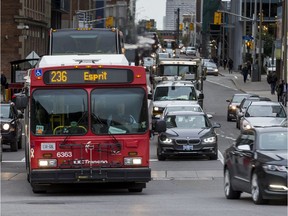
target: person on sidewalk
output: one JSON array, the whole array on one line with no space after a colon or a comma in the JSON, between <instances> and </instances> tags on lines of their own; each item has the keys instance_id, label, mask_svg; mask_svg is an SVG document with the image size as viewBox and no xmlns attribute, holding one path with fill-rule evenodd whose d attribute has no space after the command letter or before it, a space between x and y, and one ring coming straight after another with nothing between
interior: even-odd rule
<instances>
[{"instance_id":1,"label":"person on sidewalk","mask_svg":"<svg viewBox=\"0 0 288 216\"><path fill-rule=\"evenodd\" d=\"M276 71L272 71L274 72L270 72L267 76L267 81L270 86L271 90L271 94L274 95L275 95L275 92L276 84L278 80L277 76Z\"/></svg>"},{"instance_id":2,"label":"person on sidewalk","mask_svg":"<svg viewBox=\"0 0 288 216\"><path fill-rule=\"evenodd\" d=\"M233 65L233 61L230 57L228 61L228 66L229 74L232 73Z\"/></svg>"},{"instance_id":3,"label":"person on sidewalk","mask_svg":"<svg viewBox=\"0 0 288 216\"><path fill-rule=\"evenodd\" d=\"M251 62L249 59L247 62L248 73L250 78L251 78L251 65L252 67Z\"/></svg>"},{"instance_id":4,"label":"person on sidewalk","mask_svg":"<svg viewBox=\"0 0 288 216\"><path fill-rule=\"evenodd\" d=\"M242 67L242 73L244 82L245 84L247 80L248 72L247 63L245 63Z\"/></svg>"},{"instance_id":5,"label":"person on sidewalk","mask_svg":"<svg viewBox=\"0 0 288 216\"><path fill-rule=\"evenodd\" d=\"M278 102L282 102L283 96L282 98L283 94L284 85L285 81L284 80L280 80L282 81L280 82L276 85L277 98Z\"/></svg>"},{"instance_id":6,"label":"person on sidewalk","mask_svg":"<svg viewBox=\"0 0 288 216\"><path fill-rule=\"evenodd\" d=\"M8 84L7 79L4 73L2 71L1 73L1 101L6 101L6 97L5 99L6 94L5 89L6 89Z\"/></svg>"},{"instance_id":7,"label":"person on sidewalk","mask_svg":"<svg viewBox=\"0 0 288 216\"><path fill-rule=\"evenodd\" d=\"M226 70L227 63L227 59L225 58L224 57L223 64L224 70Z\"/></svg>"}]
</instances>

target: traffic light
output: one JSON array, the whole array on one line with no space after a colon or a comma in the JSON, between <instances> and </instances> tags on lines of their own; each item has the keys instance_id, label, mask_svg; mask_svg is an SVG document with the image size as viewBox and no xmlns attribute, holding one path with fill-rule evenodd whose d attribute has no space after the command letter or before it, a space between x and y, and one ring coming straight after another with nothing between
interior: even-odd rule
<instances>
[{"instance_id":1,"label":"traffic light","mask_svg":"<svg viewBox=\"0 0 288 216\"><path fill-rule=\"evenodd\" d=\"M179 26L179 30L182 31L183 29L183 23L180 23Z\"/></svg>"},{"instance_id":2,"label":"traffic light","mask_svg":"<svg viewBox=\"0 0 288 216\"><path fill-rule=\"evenodd\" d=\"M253 46L253 42L251 41L246 41L245 43L248 50L252 49Z\"/></svg>"},{"instance_id":3,"label":"traffic light","mask_svg":"<svg viewBox=\"0 0 288 216\"><path fill-rule=\"evenodd\" d=\"M146 21L146 29L150 30L151 28L151 22L150 21Z\"/></svg>"},{"instance_id":4,"label":"traffic light","mask_svg":"<svg viewBox=\"0 0 288 216\"><path fill-rule=\"evenodd\" d=\"M194 31L194 24L192 23L190 23L189 26L190 31Z\"/></svg>"},{"instance_id":5,"label":"traffic light","mask_svg":"<svg viewBox=\"0 0 288 216\"><path fill-rule=\"evenodd\" d=\"M214 24L217 25L221 25L222 23L222 13L220 12L214 12Z\"/></svg>"},{"instance_id":6,"label":"traffic light","mask_svg":"<svg viewBox=\"0 0 288 216\"><path fill-rule=\"evenodd\" d=\"M106 28L110 28L113 27L114 21L114 17L112 16L108 16L106 19L105 23L106 27Z\"/></svg>"}]
</instances>

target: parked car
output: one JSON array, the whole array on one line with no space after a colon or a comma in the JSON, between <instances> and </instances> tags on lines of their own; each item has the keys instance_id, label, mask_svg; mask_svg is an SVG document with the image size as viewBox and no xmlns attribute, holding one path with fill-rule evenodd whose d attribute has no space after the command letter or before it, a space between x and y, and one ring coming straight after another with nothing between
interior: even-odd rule
<instances>
[{"instance_id":1,"label":"parked car","mask_svg":"<svg viewBox=\"0 0 288 216\"><path fill-rule=\"evenodd\" d=\"M256 95L253 95L247 98L244 98L241 102L239 106L235 106L237 107L236 110L236 128L240 129L240 119L242 118L247 107L251 102L252 101L272 101L268 98L264 97L260 97Z\"/></svg>"},{"instance_id":2,"label":"parked car","mask_svg":"<svg viewBox=\"0 0 288 216\"><path fill-rule=\"evenodd\" d=\"M224 192L227 199L239 199L242 192L251 193L254 204L261 204L266 202L270 199L287 199L287 193L288 189L287 184L287 151L287 127L265 127L263 128L254 128L243 131L232 146L225 150L224 155Z\"/></svg>"},{"instance_id":3,"label":"parked car","mask_svg":"<svg viewBox=\"0 0 288 216\"><path fill-rule=\"evenodd\" d=\"M19 111L17 109L14 103L3 103L1 102L0 114L1 132L1 145L5 144L10 145L11 151L17 151L17 150L22 148L22 124L20 120L21 119L23 118L23 114Z\"/></svg>"},{"instance_id":4,"label":"parked car","mask_svg":"<svg viewBox=\"0 0 288 216\"><path fill-rule=\"evenodd\" d=\"M247 108L243 116L240 121L240 130L242 131L255 127L278 126L282 125L285 120L287 120L287 115L285 109L285 108L280 102L268 101L254 101L250 103L250 104Z\"/></svg>"},{"instance_id":5,"label":"parked car","mask_svg":"<svg viewBox=\"0 0 288 216\"><path fill-rule=\"evenodd\" d=\"M195 57L197 50L196 52L196 48L194 47L187 47L185 51L185 54L188 55L194 55Z\"/></svg>"},{"instance_id":6,"label":"parked car","mask_svg":"<svg viewBox=\"0 0 288 216\"><path fill-rule=\"evenodd\" d=\"M232 96L232 99L228 99L225 101L229 103L227 109L227 121L231 121L232 119L236 119L236 112L237 106L239 106L241 102L244 98L247 98L252 95L251 94L245 93L237 93Z\"/></svg>"},{"instance_id":7,"label":"parked car","mask_svg":"<svg viewBox=\"0 0 288 216\"><path fill-rule=\"evenodd\" d=\"M162 161L171 156L190 156L201 155L208 156L212 160L216 160L218 156L218 151L217 136L214 128L220 128L221 125L217 123L212 124L206 114L202 112L184 111L176 111L174 112L168 112L164 119L166 123L166 131L159 134L158 138L157 153L158 160ZM158 123L156 121L156 129Z\"/></svg>"},{"instance_id":8,"label":"parked car","mask_svg":"<svg viewBox=\"0 0 288 216\"><path fill-rule=\"evenodd\" d=\"M218 76L219 74L218 68L216 64L215 63L206 61L206 62L203 63L203 67L204 71L206 74L207 75L213 75Z\"/></svg>"}]
</instances>

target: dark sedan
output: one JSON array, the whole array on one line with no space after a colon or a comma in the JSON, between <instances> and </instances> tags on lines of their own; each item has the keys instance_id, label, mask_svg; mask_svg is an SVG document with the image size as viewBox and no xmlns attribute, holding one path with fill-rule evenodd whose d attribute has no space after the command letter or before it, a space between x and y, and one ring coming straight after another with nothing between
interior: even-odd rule
<instances>
[{"instance_id":1,"label":"dark sedan","mask_svg":"<svg viewBox=\"0 0 288 216\"><path fill-rule=\"evenodd\" d=\"M1 103L0 113L1 133L1 144L6 144L10 145L11 149L11 151L17 151L17 150L22 148L22 125L20 119L23 118L23 114L19 111L15 107L14 103Z\"/></svg>"},{"instance_id":2,"label":"dark sedan","mask_svg":"<svg viewBox=\"0 0 288 216\"><path fill-rule=\"evenodd\" d=\"M225 101L229 103L227 109L227 121L231 121L232 119L236 119L236 112L237 106L239 106L241 102L244 98L247 98L252 95L248 94L249 93L238 93L233 95L232 99L228 99Z\"/></svg>"},{"instance_id":3,"label":"dark sedan","mask_svg":"<svg viewBox=\"0 0 288 216\"><path fill-rule=\"evenodd\" d=\"M224 152L224 191L227 199L239 199L242 192L251 193L254 204L261 204L265 203L270 199L287 199L287 190L288 192L287 182L287 127L269 127L265 128L255 128L247 130L241 133L235 143Z\"/></svg>"},{"instance_id":4,"label":"dark sedan","mask_svg":"<svg viewBox=\"0 0 288 216\"><path fill-rule=\"evenodd\" d=\"M164 119L167 127L166 131L159 134L158 139L157 156L160 161L164 160L170 156L186 155L190 156L199 155L203 155L207 156L212 160L216 160L218 156L217 136L214 129L220 127L220 124L216 123L212 124L206 114L202 112L184 111L176 111L172 112L168 112Z\"/></svg>"}]
</instances>

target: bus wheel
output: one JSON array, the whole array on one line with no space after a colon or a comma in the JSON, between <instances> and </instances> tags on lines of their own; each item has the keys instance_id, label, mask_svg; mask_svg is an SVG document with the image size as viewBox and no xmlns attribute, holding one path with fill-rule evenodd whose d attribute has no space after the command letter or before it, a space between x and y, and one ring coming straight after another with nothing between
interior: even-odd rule
<instances>
[{"instance_id":1,"label":"bus wheel","mask_svg":"<svg viewBox=\"0 0 288 216\"><path fill-rule=\"evenodd\" d=\"M17 152L18 150L18 144L17 139L15 142L14 140L11 144L11 151L13 152Z\"/></svg>"}]
</instances>

